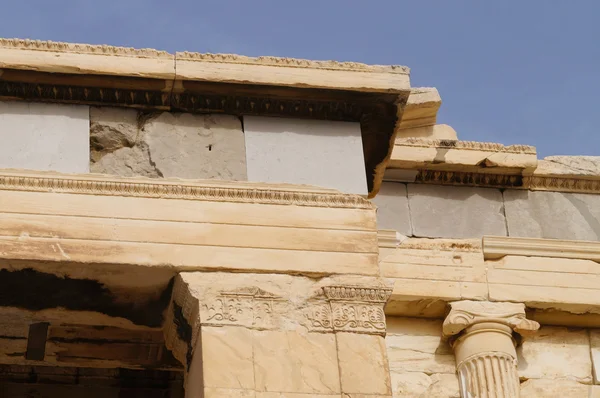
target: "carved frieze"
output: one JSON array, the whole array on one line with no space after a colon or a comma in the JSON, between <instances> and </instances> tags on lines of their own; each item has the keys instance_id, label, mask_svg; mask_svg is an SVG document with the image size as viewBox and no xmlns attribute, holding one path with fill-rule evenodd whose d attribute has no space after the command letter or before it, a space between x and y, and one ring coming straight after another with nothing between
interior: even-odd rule
<instances>
[{"instance_id":1,"label":"carved frieze","mask_svg":"<svg viewBox=\"0 0 600 398\"><path fill-rule=\"evenodd\" d=\"M5 172L0 174L0 189L23 191L70 193L78 194L141 197L152 198L218 201L226 202L288 205L345 208L372 209L373 205L368 201L357 195L350 195L329 191L300 191L281 189L274 187L261 187L257 184L244 187L217 183L196 184L189 182L182 183L170 181L132 179L113 177L98 177L59 175L48 176L43 174L13 173Z\"/></svg>"},{"instance_id":2,"label":"carved frieze","mask_svg":"<svg viewBox=\"0 0 600 398\"><path fill-rule=\"evenodd\" d=\"M274 312L277 306L284 305L284 299L256 287L249 287L228 291L224 291L214 299L202 304L201 317L201 325L222 326L230 325L250 327L260 329L269 329L275 327Z\"/></svg>"},{"instance_id":3,"label":"carved frieze","mask_svg":"<svg viewBox=\"0 0 600 398\"><path fill-rule=\"evenodd\" d=\"M385 334L386 329L384 307L391 294L392 289L384 287L374 287L333 285L335 286L324 286L317 296L322 300L312 301L307 310L307 316L309 329L315 331L342 331L358 333Z\"/></svg>"}]
</instances>

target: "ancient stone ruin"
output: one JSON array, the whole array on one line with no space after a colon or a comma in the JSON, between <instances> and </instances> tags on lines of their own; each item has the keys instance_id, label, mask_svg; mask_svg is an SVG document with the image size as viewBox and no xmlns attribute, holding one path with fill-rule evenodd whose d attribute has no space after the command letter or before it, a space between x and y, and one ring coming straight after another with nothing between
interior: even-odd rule
<instances>
[{"instance_id":1,"label":"ancient stone ruin","mask_svg":"<svg viewBox=\"0 0 600 398\"><path fill-rule=\"evenodd\" d=\"M408 67L266 57L185 53L0 38L0 397L94 397L410 398L600 397L600 158L556 156L538 160L534 146L461 141L451 126L436 123L441 97L435 88L411 88Z\"/></svg>"}]
</instances>

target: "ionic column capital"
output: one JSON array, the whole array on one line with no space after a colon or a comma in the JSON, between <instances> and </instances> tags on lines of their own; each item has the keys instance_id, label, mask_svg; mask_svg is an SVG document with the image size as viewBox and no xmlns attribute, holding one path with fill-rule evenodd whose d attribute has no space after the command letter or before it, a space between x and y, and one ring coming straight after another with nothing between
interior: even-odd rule
<instances>
[{"instance_id":1,"label":"ionic column capital","mask_svg":"<svg viewBox=\"0 0 600 398\"><path fill-rule=\"evenodd\" d=\"M455 336L471 326L480 323L492 323L507 326L513 331L523 335L527 335L535 332L540 327L539 323L526 318L525 309L525 305L521 303L504 303L465 300L450 303L450 311L443 324L443 333L445 337L450 337Z\"/></svg>"},{"instance_id":2,"label":"ionic column capital","mask_svg":"<svg viewBox=\"0 0 600 398\"><path fill-rule=\"evenodd\" d=\"M480 397L493 398L514 398L519 397L519 381L517 369L516 343L512 333L530 334L536 331L540 326L537 322L526 319L525 308L524 304L516 303L500 303L469 301L459 301L450 304L451 310L443 324L443 336L449 339L455 354L461 394L464 398L476 398Z\"/></svg>"}]
</instances>

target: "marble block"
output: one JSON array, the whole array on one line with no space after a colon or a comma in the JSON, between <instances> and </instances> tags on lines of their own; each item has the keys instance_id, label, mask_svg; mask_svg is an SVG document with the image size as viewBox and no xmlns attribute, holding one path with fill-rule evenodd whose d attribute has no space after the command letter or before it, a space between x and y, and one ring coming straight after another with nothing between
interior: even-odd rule
<instances>
[{"instance_id":1,"label":"marble block","mask_svg":"<svg viewBox=\"0 0 600 398\"><path fill-rule=\"evenodd\" d=\"M345 122L245 116L243 121L245 136L248 180L262 182L304 184L337 189L343 192L364 195L368 193L360 126L358 122Z\"/></svg>"},{"instance_id":2,"label":"marble block","mask_svg":"<svg viewBox=\"0 0 600 398\"><path fill-rule=\"evenodd\" d=\"M2 143L0 147L0 168L13 168L71 173L89 173L89 106L50 104L26 102L6 102L0 101L0 139Z\"/></svg>"}]
</instances>

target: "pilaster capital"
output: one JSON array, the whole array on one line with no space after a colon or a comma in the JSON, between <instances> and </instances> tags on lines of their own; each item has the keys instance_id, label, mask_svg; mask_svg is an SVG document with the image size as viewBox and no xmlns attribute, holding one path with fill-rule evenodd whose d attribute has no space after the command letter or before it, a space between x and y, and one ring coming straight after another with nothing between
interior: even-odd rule
<instances>
[{"instance_id":1,"label":"pilaster capital","mask_svg":"<svg viewBox=\"0 0 600 398\"><path fill-rule=\"evenodd\" d=\"M444 337L456 336L464 330L474 325L481 323L487 323L504 325L516 332L522 335L528 335L538 330L540 326L538 322L527 319L525 312L525 305L521 303L509 303L505 302L499 303L494 302L476 301L465 300L450 303L451 309L443 324L443 333Z\"/></svg>"},{"instance_id":2,"label":"pilaster capital","mask_svg":"<svg viewBox=\"0 0 600 398\"><path fill-rule=\"evenodd\" d=\"M180 273L175 279L171 303L167 312L164 329L166 345L178 360L189 366L202 327L241 327L257 331L278 330L295 330L304 329L309 332L330 333L343 332L384 335L386 331L384 307L392 292L391 283L384 279L373 277L338 276L326 277L317 281L307 277L287 275L198 272Z\"/></svg>"}]
</instances>

